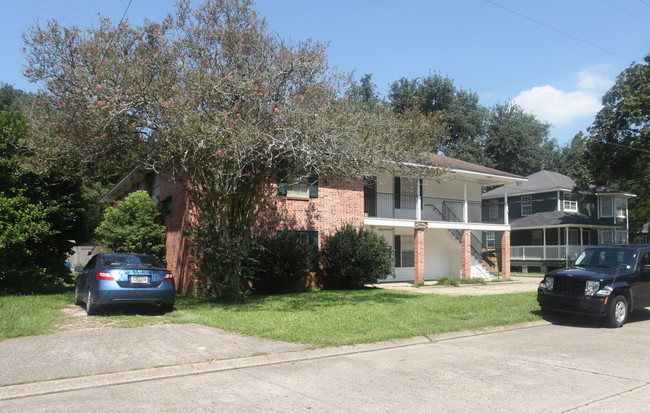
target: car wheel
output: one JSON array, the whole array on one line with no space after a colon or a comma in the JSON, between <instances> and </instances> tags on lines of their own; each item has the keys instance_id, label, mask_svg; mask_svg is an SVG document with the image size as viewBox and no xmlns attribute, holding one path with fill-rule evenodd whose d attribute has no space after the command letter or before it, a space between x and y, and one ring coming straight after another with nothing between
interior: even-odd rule
<instances>
[{"instance_id":1,"label":"car wheel","mask_svg":"<svg viewBox=\"0 0 650 413\"><path fill-rule=\"evenodd\" d=\"M97 312L97 307L93 302L91 293L90 289L88 289L86 301L86 309L87 315L95 315Z\"/></svg>"},{"instance_id":2,"label":"car wheel","mask_svg":"<svg viewBox=\"0 0 650 413\"><path fill-rule=\"evenodd\" d=\"M74 305L79 306L80 306L82 302L80 299L78 292L78 290L77 286L75 286L74 295Z\"/></svg>"},{"instance_id":3,"label":"car wheel","mask_svg":"<svg viewBox=\"0 0 650 413\"><path fill-rule=\"evenodd\" d=\"M613 328L620 328L624 324L627 319L628 313L628 306L626 298L621 295L617 295L612 301L610 305L609 311L605 317L605 321L607 326Z\"/></svg>"}]
</instances>

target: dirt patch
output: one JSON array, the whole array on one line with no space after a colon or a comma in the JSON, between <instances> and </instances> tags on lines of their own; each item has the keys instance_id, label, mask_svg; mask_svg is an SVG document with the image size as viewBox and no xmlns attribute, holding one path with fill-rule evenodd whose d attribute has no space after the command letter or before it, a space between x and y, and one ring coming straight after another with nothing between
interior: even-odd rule
<instances>
[{"instance_id":1,"label":"dirt patch","mask_svg":"<svg viewBox=\"0 0 650 413\"><path fill-rule=\"evenodd\" d=\"M109 312L94 316L88 316L84 307L71 304L61 309L61 314L56 320L53 329L53 333L95 329L118 328L126 328L138 326L169 323L169 320L163 315L151 314L147 311L142 314L146 317L141 317L136 321L131 316L136 314L130 312Z\"/></svg>"}]
</instances>

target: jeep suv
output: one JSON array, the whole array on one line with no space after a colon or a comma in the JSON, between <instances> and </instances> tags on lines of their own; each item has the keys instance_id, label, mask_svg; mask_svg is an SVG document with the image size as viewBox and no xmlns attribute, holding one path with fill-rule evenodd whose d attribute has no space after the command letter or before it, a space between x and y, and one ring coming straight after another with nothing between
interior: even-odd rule
<instances>
[{"instance_id":1,"label":"jeep suv","mask_svg":"<svg viewBox=\"0 0 650 413\"><path fill-rule=\"evenodd\" d=\"M560 312L602 317L607 326L616 328L622 326L632 310L650 306L650 245L622 245L618 246L598 246L590 247L583 251L570 267L547 273L539 286L537 298L543 313Z\"/></svg>"}]
</instances>

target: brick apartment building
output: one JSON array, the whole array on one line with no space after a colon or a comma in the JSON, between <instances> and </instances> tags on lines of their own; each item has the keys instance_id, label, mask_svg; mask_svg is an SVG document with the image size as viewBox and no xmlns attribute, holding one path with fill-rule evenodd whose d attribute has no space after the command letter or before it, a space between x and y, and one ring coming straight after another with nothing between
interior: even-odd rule
<instances>
[{"instance_id":1,"label":"brick apartment building","mask_svg":"<svg viewBox=\"0 0 650 413\"><path fill-rule=\"evenodd\" d=\"M285 229L299 231L312 246L320 248L325 236L331 234L343 224L364 225L384 236L395 253L395 278L390 277L384 281L407 281L417 283L446 276L490 278L496 269L488 267L482 256L483 232L501 232L502 276L509 277L509 241L510 227L506 217L502 222L490 221L481 204L482 188L526 181L524 177L430 153L430 162L440 168L442 173L438 179L425 179L415 176L380 175L371 180L322 177L310 179L306 182L287 182L287 178L280 178L271 187L274 193L263 206L254 231L259 234ZM168 230L166 242L168 268L175 274L179 291L194 291L196 263L192 256L190 242L184 234L190 227L192 216L184 182L176 181L166 174L159 175L137 167L102 198L102 203L121 199L132 190L145 189L160 203Z\"/></svg>"}]
</instances>

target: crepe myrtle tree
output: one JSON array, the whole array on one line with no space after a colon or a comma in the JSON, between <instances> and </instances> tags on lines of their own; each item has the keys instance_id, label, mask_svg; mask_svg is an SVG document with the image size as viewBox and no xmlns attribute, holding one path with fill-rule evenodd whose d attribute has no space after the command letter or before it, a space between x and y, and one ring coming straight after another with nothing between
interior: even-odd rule
<instances>
[{"instance_id":1,"label":"crepe myrtle tree","mask_svg":"<svg viewBox=\"0 0 650 413\"><path fill-rule=\"evenodd\" d=\"M32 26L24 35L26 62L24 75L42 86L41 95L31 112L34 127L24 144L40 148L39 157L31 160L33 170L64 166L81 174L90 167L97 174L123 152L145 147L148 154L142 161L153 170L172 170L187 181L197 215L196 235L203 253L203 273L208 291L217 296L241 299L243 277L241 263L247 252L245 247L260 206L279 170L289 171L297 178L318 174L361 178L417 160L425 143L446 138L440 118L407 111L395 114L381 104L369 106L344 96L351 77L328 65L325 45L310 41L288 43L269 32L264 19L259 17L248 0L219 0L206 2L192 11L189 1L178 1L175 12L159 22L145 21L140 27L100 17L97 24L88 28L62 27L54 20Z\"/></svg>"}]
</instances>

